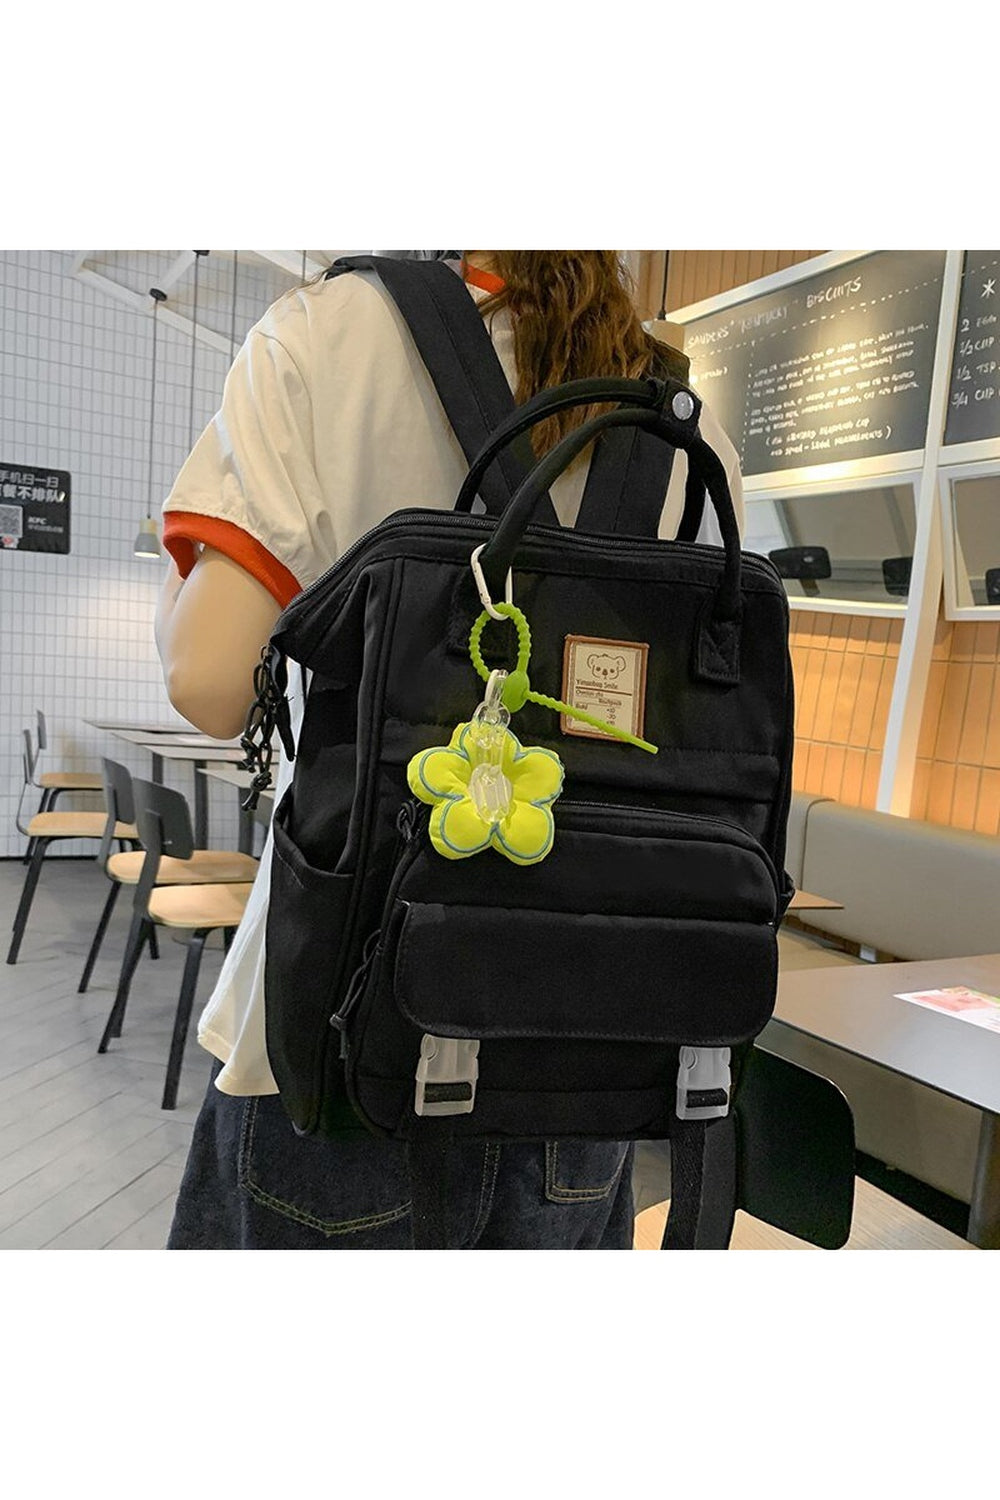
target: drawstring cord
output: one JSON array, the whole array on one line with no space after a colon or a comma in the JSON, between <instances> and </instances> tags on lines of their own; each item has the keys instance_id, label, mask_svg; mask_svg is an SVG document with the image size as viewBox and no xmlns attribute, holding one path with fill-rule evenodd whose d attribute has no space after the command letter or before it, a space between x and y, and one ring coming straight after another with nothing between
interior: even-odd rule
<instances>
[{"instance_id":1,"label":"drawstring cord","mask_svg":"<svg viewBox=\"0 0 1000 1500\"><path fill-rule=\"evenodd\" d=\"M286 702L279 692L272 671L272 647L262 647L260 660L254 670L253 681L256 697L249 710L240 743L246 757L239 767L253 772L253 779L245 801L241 805L244 811L256 811L261 792L271 787L272 738L277 725L280 706Z\"/></svg>"}]
</instances>

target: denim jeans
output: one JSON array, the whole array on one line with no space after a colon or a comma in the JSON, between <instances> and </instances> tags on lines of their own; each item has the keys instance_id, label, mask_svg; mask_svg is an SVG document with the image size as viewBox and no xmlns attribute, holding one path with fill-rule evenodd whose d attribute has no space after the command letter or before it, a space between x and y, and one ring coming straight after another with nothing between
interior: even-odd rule
<instances>
[{"instance_id":1,"label":"denim jeans","mask_svg":"<svg viewBox=\"0 0 1000 1500\"><path fill-rule=\"evenodd\" d=\"M332 1142L296 1135L276 1095L237 1099L214 1088L215 1068L195 1129L167 1248L173 1249L412 1249L409 1179L404 1145L362 1135ZM632 1146L622 1143L551 1141L540 1143L465 1141L456 1146L460 1156L449 1231L450 1249L631 1249L633 1239Z\"/></svg>"}]
</instances>

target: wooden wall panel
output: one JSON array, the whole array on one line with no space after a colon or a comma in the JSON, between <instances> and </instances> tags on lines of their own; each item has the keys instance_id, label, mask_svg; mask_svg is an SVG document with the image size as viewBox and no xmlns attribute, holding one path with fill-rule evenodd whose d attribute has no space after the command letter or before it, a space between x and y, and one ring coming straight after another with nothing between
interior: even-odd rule
<instances>
[{"instance_id":1,"label":"wooden wall panel","mask_svg":"<svg viewBox=\"0 0 1000 1500\"><path fill-rule=\"evenodd\" d=\"M746 284L825 252L817 250L756 251L750 250L670 250L666 305L668 312ZM660 308L665 251L640 251L640 267L637 285L637 298L643 318L653 317Z\"/></svg>"},{"instance_id":2,"label":"wooden wall panel","mask_svg":"<svg viewBox=\"0 0 1000 1500\"><path fill-rule=\"evenodd\" d=\"M790 646L796 690L796 743L792 782L796 789L829 796L852 806L874 807L903 621L795 610L792 615Z\"/></svg>"},{"instance_id":3,"label":"wooden wall panel","mask_svg":"<svg viewBox=\"0 0 1000 1500\"><path fill-rule=\"evenodd\" d=\"M796 789L833 797L849 805L873 808L875 804L903 621L896 619L828 615L794 610L790 643L796 694L796 746L792 781ZM939 619L929 674L909 816L1000 836L1000 623L948 622Z\"/></svg>"},{"instance_id":4,"label":"wooden wall panel","mask_svg":"<svg viewBox=\"0 0 1000 1500\"><path fill-rule=\"evenodd\" d=\"M924 708L910 815L949 826L1000 836L1000 622L951 622L938 618Z\"/></svg>"}]
</instances>

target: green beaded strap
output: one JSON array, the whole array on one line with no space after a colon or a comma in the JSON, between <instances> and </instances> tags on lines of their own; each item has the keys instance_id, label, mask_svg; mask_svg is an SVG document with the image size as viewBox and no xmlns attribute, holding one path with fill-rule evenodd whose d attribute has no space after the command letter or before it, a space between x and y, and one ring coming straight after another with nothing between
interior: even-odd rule
<instances>
[{"instance_id":1,"label":"green beaded strap","mask_svg":"<svg viewBox=\"0 0 1000 1500\"><path fill-rule=\"evenodd\" d=\"M518 638L518 654L516 670L508 674L502 688L502 702L510 713L517 712L527 700L585 723L607 735L653 754L658 753L658 747L594 716L581 709L532 690L530 686L527 669L531 650L530 627L522 611L508 601L492 605L495 613L507 617L515 625ZM474 667L484 681L489 681L490 671L483 658L480 644L483 631L491 615L485 609L473 625L470 637L470 653Z\"/></svg>"}]
</instances>

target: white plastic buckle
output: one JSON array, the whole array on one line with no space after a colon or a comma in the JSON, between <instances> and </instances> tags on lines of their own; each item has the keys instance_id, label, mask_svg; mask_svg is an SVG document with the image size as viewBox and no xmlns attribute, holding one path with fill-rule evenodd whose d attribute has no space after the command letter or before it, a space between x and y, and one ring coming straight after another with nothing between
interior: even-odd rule
<instances>
[{"instance_id":1,"label":"white plastic buckle","mask_svg":"<svg viewBox=\"0 0 1000 1500\"><path fill-rule=\"evenodd\" d=\"M699 1120L724 1117L728 1114L731 1083L730 1058L730 1047L718 1048L684 1046L680 1048L677 1084L676 1115L681 1120Z\"/></svg>"},{"instance_id":2,"label":"white plastic buckle","mask_svg":"<svg viewBox=\"0 0 1000 1500\"><path fill-rule=\"evenodd\" d=\"M471 1113L474 1107L480 1040L438 1037L431 1034L424 1034L421 1040L420 1055L416 1071L414 1110L418 1116L444 1116Z\"/></svg>"},{"instance_id":3,"label":"white plastic buckle","mask_svg":"<svg viewBox=\"0 0 1000 1500\"><path fill-rule=\"evenodd\" d=\"M507 618L496 610L492 601L479 559L482 551L486 544L476 547L471 556L471 566L481 602L492 618L503 621ZM513 588L512 571L508 570L505 593L506 601L509 605L513 603Z\"/></svg>"}]
</instances>

